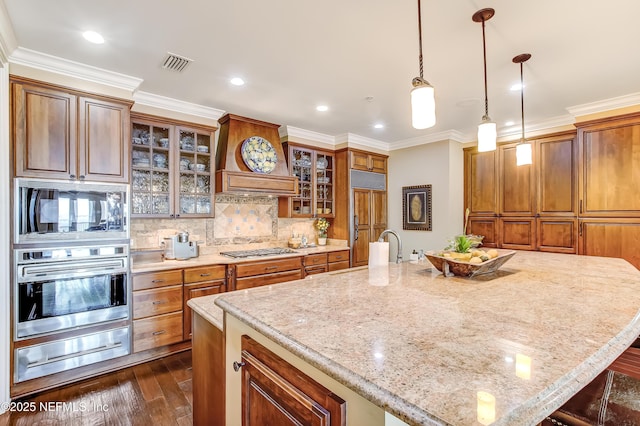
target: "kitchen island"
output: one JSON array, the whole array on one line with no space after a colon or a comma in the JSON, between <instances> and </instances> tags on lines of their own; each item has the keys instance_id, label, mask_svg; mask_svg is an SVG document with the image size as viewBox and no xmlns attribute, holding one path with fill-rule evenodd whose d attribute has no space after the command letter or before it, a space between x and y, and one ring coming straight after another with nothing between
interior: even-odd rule
<instances>
[{"instance_id":1,"label":"kitchen island","mask_svg":"<svg viewBox=\"0 0 640 426\"><path fill-rule=\"evenodd\" d=\"M640 333L640 271L621 259L520 251L496 273L472 278L444 277L427 262L401 264L316 275L303 280L224 294L216 298L204 297L188 301L199 319L223 326L226 411L227 424L240 424L240 376L230 365L240 359L240 334L248 334L347 401L347 424L359 425L350 416L364 400L374 408L362 408L359 413L370 416L369 424L390 424L401 420L409 424L494 425L535 425L564 403L621 354ZM196 372L196 344L203 337L194 333L194 376ZM216 320L218 306L224 311L224 324Z\"/></svg>"}]
</instances>

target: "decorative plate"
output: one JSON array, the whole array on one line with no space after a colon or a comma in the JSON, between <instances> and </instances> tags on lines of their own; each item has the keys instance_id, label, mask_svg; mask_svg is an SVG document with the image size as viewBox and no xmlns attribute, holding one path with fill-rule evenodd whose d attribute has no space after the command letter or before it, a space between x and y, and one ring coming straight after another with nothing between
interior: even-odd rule
<instances>
[{"instance_id":1,"label":"decorative plate","mask_svg":"<svg viewBox=\"0 0 640 426\"><path fill-rule=\"evenodd\" d=\"M243 160L249 169L255 172L269 174L275 169L277 162L277 154L272 144L267 140L258 136L253 136L246 139L243 143L241 148L241 152Z\"/></svg>"}]
</instances>

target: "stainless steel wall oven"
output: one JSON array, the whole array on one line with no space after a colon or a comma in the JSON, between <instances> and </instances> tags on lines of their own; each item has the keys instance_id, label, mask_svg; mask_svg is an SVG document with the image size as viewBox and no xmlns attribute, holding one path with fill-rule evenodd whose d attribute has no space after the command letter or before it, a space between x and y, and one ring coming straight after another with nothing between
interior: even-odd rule
<instances>
[{"instance_id":1,"label":"stainless steel wall oven","mask_svg":"<svg viewBox=\"0 0 640 426\"><path fill-rule=\"evenodd\" d=\"M14 353L14 380L17 382L112 358L130 353L130 334L128 326L94 332L91 326L129 318L129 247L128 243L97 245L61 246L45 248L22 248L14 250L14 340L18 342L43 336L60 334L60 339L47 339L47 343L20 347ZM88 334L68 339L62 332L86 328Z\"/></svg>"},{"instance_id":2,"label":"stainless steel wall oven","mask_svg":"<svg viewBox=\"0 0 640 426\"><path fill-rule=\"evenodd\" d=\"M15 322L16 338L23 338L116 319L128 317L127 295L128 285L128 246L124 244L104 246L88 246L28 249L15 249L16 261Z\"/></svg>"}]
</instances>

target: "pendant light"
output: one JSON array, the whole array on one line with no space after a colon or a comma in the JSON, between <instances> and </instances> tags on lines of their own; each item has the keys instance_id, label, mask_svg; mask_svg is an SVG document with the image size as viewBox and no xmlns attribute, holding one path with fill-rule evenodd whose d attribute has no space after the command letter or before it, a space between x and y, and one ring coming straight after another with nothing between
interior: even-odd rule
<instances>
[{"instance_id":1,"label":"pendant light","mask_svg":"<svg viewBox=\"0 0 640 426\"><path fill-rule=\"evenodd\" d=\"M488 112L487 79L486 54L485 29L485 22L493 17L495 13L495 10L491 8L486 8L478 11L472 16L473 22L482 22L483 50L484 72L485 111L485 113L478 127L478 151L481 152L492 151L496 149L496 142L497 136L496 123L491 121Z\"/></svg>"},{"instance_id":2,"label":"pendant light","mask_svg":"<svg viewBox=\"0 0 640 426\"><path fill-rule=\"evenodd\" d=\"M434 126L436 122L435 107L435 98L434 89L423 77L422 33L421 18L421 0L418 0L418 19L419 41L419 77L415 77L412 81L413 88L411 92L412 120L413 127L417 129L425 129Z\"/></svg>"},{"instance_id":3,"label":"pendant light","mask_svg":"<svg viewBox=\"0 0 640 426\"><path fill-rule=\"evenodd\" d=\"M512 62L520 64L521 94L521 105L522 135L520 143L516 147L516 162L517 166L532 164L532 148L531 144L526 142L525 137L524 102L523 63L531 58L531 54L523 53L513 58Z\"/></svg>"}]
</instances>

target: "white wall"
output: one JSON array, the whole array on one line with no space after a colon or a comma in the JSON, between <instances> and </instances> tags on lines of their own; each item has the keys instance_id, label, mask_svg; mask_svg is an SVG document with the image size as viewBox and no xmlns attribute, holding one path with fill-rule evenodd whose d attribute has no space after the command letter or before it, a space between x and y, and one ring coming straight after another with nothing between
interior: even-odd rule
<instances>
[{"instance_id":1,"label":"white wall","mask_svg":"<svg viewBox=\"0 0 640 426\"><path fill-rule=\"evenodd\" d=\"M391 151L389 155L388 170L388 227L399 232L403 245L403 258L407 261L413 249L435 250L444 248L449 238L462 232L463 224L463 147L460 143L452 141L442 141L404 149ZM402 187L432 184L432 231L410 231L402 229ZM394 238L390 238L390 258L394 261L396 250Z\"/></svg>"},{"instance_id":2,"label":"white wall","mask_svg":"<svg viewBox=\"0 0 640 426\"><path fill-rule=\"evenodd\" d=\"M10 340L10 275L10 251L9 232L10 214L9 209L10 201L9 193L10 187L9 168L9 97L8 66L0 61L0 157L4 159L0 165L0 310L1 314L0 323L0 402L9 402L9 362Z\"/></svg>"}]
</instances>

